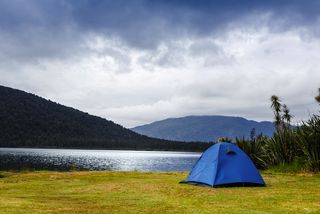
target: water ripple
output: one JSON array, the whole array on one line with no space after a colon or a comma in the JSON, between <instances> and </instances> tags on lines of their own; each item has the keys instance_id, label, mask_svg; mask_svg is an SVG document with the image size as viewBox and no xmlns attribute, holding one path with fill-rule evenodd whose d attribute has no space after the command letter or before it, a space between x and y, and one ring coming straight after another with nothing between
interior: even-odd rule
<instances>
[{"instance_id":1,"label":"water ripple","mask_svg":"<svg viewBox=\"0 0 320 214\"><path fill-rule=\"evenodd\" d=\"M63 149L36 149L14 148L0 148L0 170L42 169L55 170L69 170L73 169L82 170L99 170L122 171L131 171L135 170L140 171L189 171L200 156L200 153L186 152L149 151L136 151L114 150L85 150Z\"/></svg>"}]
</instances>

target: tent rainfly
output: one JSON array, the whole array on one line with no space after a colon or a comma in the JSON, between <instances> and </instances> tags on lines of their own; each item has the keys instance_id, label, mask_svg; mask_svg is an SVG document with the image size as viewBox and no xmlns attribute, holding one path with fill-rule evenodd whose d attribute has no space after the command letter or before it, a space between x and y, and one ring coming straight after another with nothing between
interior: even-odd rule
<instances>
[{"instance_id":1,"label":"tent rainfly","mask_svg":"<svg viewBox=\"0 0 320 214\"><path fill-rule=\"evenodd\" d=\"M265 186L265 183L259 172L249 157L236 145L232 143L217 143L206 150L199 159L193 167L186 180L181 182L182 183L194 184L199 185L206 185L212 187L235 186Z\"/></svg>"}]
</instances>

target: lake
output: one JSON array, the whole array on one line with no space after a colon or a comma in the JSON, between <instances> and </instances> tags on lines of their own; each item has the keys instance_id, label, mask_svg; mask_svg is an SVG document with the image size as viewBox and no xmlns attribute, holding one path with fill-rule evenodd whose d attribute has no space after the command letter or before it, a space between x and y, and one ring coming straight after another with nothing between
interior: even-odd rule
<instances>
[{"instance_id":1,"label":"lake","mask_svg":"<svg viewBox=\"0 0 320 214\"><path fill-rule=\"evenodd\" d=\"M42 169L51 170L68 170L72 169L83 170L99 170L122 171L189 171L201 155L201 153L191 152L180 152L158 151L140 151L118 150L89 150L67 149L38 149L16 148L0 148L0 170Z\"/></svg>"}]
</instances>

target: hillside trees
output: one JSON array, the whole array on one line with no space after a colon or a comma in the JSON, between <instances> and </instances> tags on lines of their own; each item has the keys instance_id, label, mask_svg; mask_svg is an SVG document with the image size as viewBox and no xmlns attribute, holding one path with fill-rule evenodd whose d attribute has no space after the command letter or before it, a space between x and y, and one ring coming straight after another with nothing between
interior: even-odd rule
<instances>
[{"instance_id":1,"label":"hillside trees","mask_svg":"<svg viewBox=\"0 0 320 214\"><path fill-rule=\"evenodd\" d=\"M147 150L176 150L203 151L211 145L210 143L201 143L193 142L189 143L157 139L144 136L136 133L110 121L99 117L93 116L75 109L61 105L26 92L6 87L0 86L0 147L23 147L82 148L132 149Z\"/></svg>"}]
</instances>

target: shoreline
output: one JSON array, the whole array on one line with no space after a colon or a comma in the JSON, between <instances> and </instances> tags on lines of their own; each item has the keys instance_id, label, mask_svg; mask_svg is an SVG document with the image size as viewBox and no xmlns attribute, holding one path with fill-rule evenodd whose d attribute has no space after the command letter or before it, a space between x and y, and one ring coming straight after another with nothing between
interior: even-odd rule
<instances>
[{"instance_id":1,"label":"shoreline","mask_svg":"<svg viewBox=\"0 0 320 214\"><path fill-rule=\"evenodd\" d=\"M141 149L125 148L100 148L82 147L0 147L0 151L2 149L50 149L73 150L106 150L113 151L111 150L117 151L121 150L128 151L154 151L173 152L190 152L201 153L204 151L184 150L177 150L171 149L173 150L163 149L164 150L160 149L155 150L150 148L147 148L143 150Z\"/></svg>"}]
</instances>

